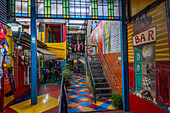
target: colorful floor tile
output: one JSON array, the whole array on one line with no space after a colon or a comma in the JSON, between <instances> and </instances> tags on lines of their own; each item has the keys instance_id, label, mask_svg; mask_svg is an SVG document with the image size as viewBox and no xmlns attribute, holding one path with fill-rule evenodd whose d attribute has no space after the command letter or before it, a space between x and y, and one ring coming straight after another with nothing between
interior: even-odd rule
<instances>
[{"instance_id":1,"label":"colorful floor tile","mask_svg":"<svg viewBox=\"0 0 170 113\"><path fill-rule=\"evenodd\" d=\"M90 91L86 88L85 83L86 81L85 77L87 76L80 74L75 74L73 77L72 81L71 79L72 85L72 86L67 89L68 105L68 111L69 113L74 112L83 112L98 111L111 110L114 110L115 109L113 105L112 106L112 102L111 99L98 100L95 105L93 97ZM111 111L109 112L111 113L111 112ZM112 111L112 113L114 112Z\"/></svg>"},{"instance_id":2,"label":"colorful floor tile","mask_svg":"<svg viewBox=\"0 0 170 113\"><path fill-rule=\"evenodd\" d=\"M84 82L86 78L86 76L82 75L80 75L78 76L74 75L71 81L72 85L71 84L71 88L83 87L87 87L85 85L85 82Z\"/></svg>"},{"instance_id":3,"label":"colorful floor tile","mask_svg":"<svg viewBox=\"0 0 170 113\"><path fill-rule=\"evenodd\" d=\"M57 82L56 86L55 83L49 84L50 83L43 85L39 88L38 89L38 104L35 105L31 105L30 93L28 93L21 98L10 106L7 110L4 111L4 113L58 113L59 102L60 98L60 86Z\"/></svg>"}]
</instances>

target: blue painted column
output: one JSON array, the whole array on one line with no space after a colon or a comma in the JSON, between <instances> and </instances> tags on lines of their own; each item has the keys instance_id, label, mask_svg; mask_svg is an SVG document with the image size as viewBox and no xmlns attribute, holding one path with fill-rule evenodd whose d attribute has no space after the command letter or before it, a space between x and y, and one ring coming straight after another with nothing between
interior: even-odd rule
<instances>
[{"instance_id":1,"label":"blue painted column","mask_svg":"<svg viewBox=\"0 0 170 113\"><path fill-rule=\"evenodd\" d=\"M122 94L123 106L123 110L127 112L129 111L129 90L128 75L128 56L127 51L128 53L127 48L128 48L127 45L127 32L126 17L126 0L120 0L121 3L120 4L122 7L122 21L120 25L120 31L121 35L120 33L121 39L121 57L122 73Z\"/></svg>"},{"instance_id":2,"label":"blue painted column","mask_svg":"<svg viewBox=\"0 0 170 113\"><path fill-rule=\"evenodd\" d=\"M36 19L36 0L31 0L31 104L34 105L32 104L37 104L37 37L36 39L37 35L36 30L37 26Z\"/></svg>"},{"instance_id":3,"label":"blue painted column","mask_svg":"<svg viewBox=\"0 0 170 113\"><path fill-rule=\"evenodd\" d=\"M61 60L62 67L61 67L63 71L63 67L64 67L66 63L66 59L65 58L62 62Z\"/></svg>"},{"instance_id":4,"label":"blue painted column","mask_svg":"<svg viewBox=\"0 0 170 113\"><path fill-rule=\"evenodd\" d=\"M61 23L60 27L61 39L61 44L63 41L63 27Z\"/></svg>"}]
</instances>

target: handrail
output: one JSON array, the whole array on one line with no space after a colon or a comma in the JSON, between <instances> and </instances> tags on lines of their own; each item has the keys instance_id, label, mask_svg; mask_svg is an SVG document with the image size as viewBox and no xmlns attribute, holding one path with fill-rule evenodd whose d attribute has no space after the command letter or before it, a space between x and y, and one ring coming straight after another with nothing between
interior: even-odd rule
<instances>
[{"instance_id":1,"label":"handrail","mask_svg":"<svg viewBox=\"0 0 170 113\"><path fill-rule=\"evenodd\" d=\"M89 76L88 72L88 68L89 66L90 73L92 76L92 72L90 68L89 62L87 60L87 52L85 55L86 68L87 72L87 76L89 77L90 81L91 88L93 97L94 97L94 103L96 103L96 99L95 90L94 78L91 76ZM92 78L93 84L92 86L91 80Z\"/></svg>"},{"instance_id":2,"label":"handrail","mask_svg":"<svg viewBox=\"0 0 170 113\"><path fill-rule=\"evenodd\" d=\"M106 65L114 81L117 86L117 83L109 67L106 60L103 55L99 47L98 42L97 45L99 51L100 51L102 58L103 58ZM100 55L99 54L99 56L100 56Z\"/></svg>"},{"instance_id":3,"label":"handrail","mask_svg":"<svg viewBox=\"0 0 170 113\"><path fill-rule=\"evenodd\" d=\"M63 82L63 77L62 75L61 85L60 98L59 108L58 113L68 113L67 108L67 102L66 91L65 86Z\"/></svg>"},{"instance_id":4,"label":"handrail","mask_svg":"<svg viewBox=\"0 0 170 113\"><path fill-rule=\"evenodd\" d=\"M114 92L113 88L109 79L105 70L102 62L100 58L99 54L97 55L101 64L104 74L105 74L110 86L112 87L111 91L112 89L112 93L114 93Z\"/></svg>"}]
</instances>

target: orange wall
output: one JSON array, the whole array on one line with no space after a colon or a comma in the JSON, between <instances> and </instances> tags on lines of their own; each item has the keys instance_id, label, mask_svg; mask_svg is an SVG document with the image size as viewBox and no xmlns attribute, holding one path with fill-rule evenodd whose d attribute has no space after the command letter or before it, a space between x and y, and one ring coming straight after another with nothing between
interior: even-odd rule
<instances>
[{"instance_id":1,"label":"orange wall","mask_svg":"<svg viewBox=\"0 0 170 113\"><path fill-rule=\"evenodd\" d=\"M116 53L104 54L104 56L109 67L117 83L117 86L116 86L114 81L110 73L109 72L109 71L103 60L104 59L101 59L103 63L103 65L108 76L109 80L110 81L113 88L114 92L118 94L122 93L122 81L121 66L121 60L118 60L118 57L121 57L121 52ZM99 57L102 58L102 56Z\"/></svg>"}]
</instances>

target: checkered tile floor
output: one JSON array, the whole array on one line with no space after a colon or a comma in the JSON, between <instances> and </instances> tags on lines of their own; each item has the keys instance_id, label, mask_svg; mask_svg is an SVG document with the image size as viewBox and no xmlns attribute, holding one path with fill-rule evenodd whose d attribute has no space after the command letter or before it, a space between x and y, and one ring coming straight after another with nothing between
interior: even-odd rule
<instances>
[{"instance_id":1,"label":"checkered tile floor","mask_svg":"<svg viewBox=\"0 0 170 113\"><path fill-rule=\"evenodd\" d=\"M42 85L39 89L38 87L38 104L34 105L34 106L30 104L31 102L30 97L31 99L30 93L25 94L25 95L14 103L3 112L4 113L34 113L32 112L37 113L58 113L59 102L60 96L60 91L61 87L57 85L60 85L60 83L49 83L51 84L46 84Z\"/></svg>"},{"instance_id":2,"label":"checkered tile floor","mask_svg":"<svg viewBox=\"0 0 170 113\"><path fill-rule=\"evenodd\" d=\"M87 87L85 86L85 82L86 76L84 75L74 75L71 81L72 85L71 84L71 88L83 87Z\"/></svg>"},{"instance_id":3,"label":"checkered tile floor","mask_svg":"<svg viewBox=\"0 0 170 113\"><path fill-rule=\"evenodd\" d=\"M68 112L83 112L92 111L107 110L111 110L115 109L113 105L112 106L112 102L111 99L98 100L95 105L93 97L89 90L86 88L85 83L85 77L87 76L79 74L75 74L71 82L72 82L72 86L67 89L68 106ZM113 111L111 112L113 113Z\"/></svg>"}]
</instances>

